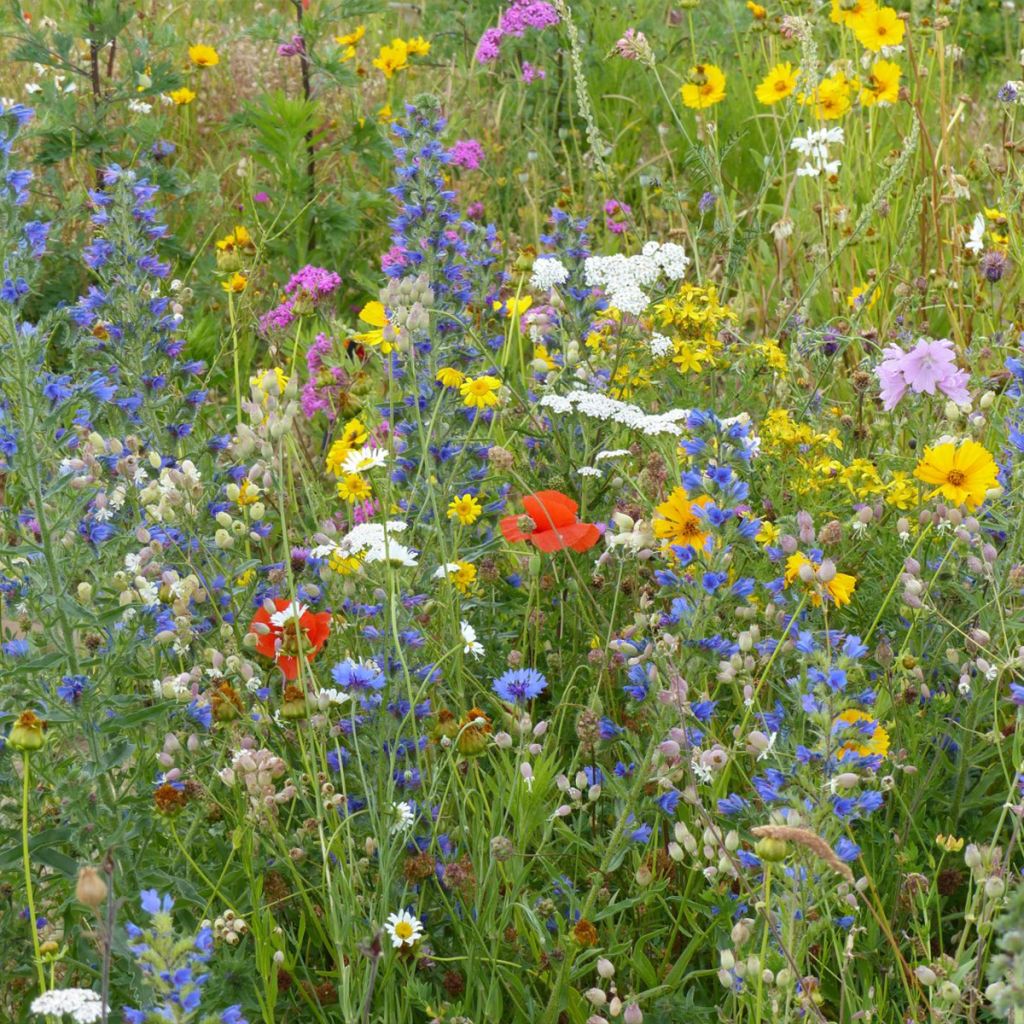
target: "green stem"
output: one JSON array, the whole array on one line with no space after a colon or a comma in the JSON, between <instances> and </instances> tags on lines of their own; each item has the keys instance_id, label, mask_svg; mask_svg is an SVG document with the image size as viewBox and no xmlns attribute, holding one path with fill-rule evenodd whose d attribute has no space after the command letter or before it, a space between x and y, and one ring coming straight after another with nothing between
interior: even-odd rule
<instances>
[{"instance_id":1,"label":"green stem","mask_svg":"<svg viewBox=\"0 0 1024 1024\"><path fill-rule=\"evenodd\" d=\"M22 811L22 851L30 929L33 943L34 959L39 986L40 994L46 993L47 988L36 922L36 914L32 881L29 845L29 818L28 814L30 785L30 753L26 749L22 752L23 764Z\"/></svg>"}]
</instances>

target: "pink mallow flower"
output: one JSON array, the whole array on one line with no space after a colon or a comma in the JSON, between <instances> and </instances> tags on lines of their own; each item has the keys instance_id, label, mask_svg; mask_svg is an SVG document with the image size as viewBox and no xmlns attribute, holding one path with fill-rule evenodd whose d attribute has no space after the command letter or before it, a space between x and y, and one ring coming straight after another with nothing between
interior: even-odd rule
<instances>
[{"instance_id":1,"label":"pink mallow flower","mask_svg":"<svg viewBox=\"0 0 1024 1024\"><path fill-rule=\"evenodd\" d=\"M950 339L936 340L921 338L908 353L896 345L887 346L883 352L883 360L874 371L879 380L884 408L891 411L898 404L907 392L935 394L937 389L956 403L964 403L968 398L969 373L956 367L956 352Z\"/></svg>"}]
</instances>

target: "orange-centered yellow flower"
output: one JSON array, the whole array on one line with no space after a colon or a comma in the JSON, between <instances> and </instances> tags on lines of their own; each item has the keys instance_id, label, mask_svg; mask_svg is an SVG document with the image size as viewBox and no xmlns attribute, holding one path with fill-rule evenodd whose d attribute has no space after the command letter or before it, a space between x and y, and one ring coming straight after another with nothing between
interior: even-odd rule
<instances>
[{"instance_id":1,"label":"orange-centered yellow flower","mask_svg":"<svg viewBox=\"0 0 1024 1024\"><path fill-rule=\"evenodd\" d=\"M656 506L655 510L658 515L652 523L655 536L665 541L667 546L688 546L698 551L703 551L709 535L702 530L703 521L693 510L694 506L703 507L711 500L704 495L692 500L683 487L676 487L664 502Z\"/></svg>"},{"instance_id":2,"label":"orange-centered yellow flower","mask_svg":"<svg viewBox=\"0 0 1024 1024\"><path fill-rule=\"evenodd\" d=\"M776 64L755 89L755 96L759 102L766 105L772 105L791 95L795 88L800 71L793 68L790 62Z\"/></svg>"},{"instance_id":3,"label":"orange-centered yellow flower","mask_svg":"<svg viewBox=\"0 0 1024 1024\"><path fill-rule=\"evenodd\" d=\"M972 440L965 440L958 447L948 443L926 449L914 472L915 477L927 484L934 484L934 489L926 496L931 497L940 494L957 506L964 505L973 508L980 506L989 490L997 486L997 466L992 456L986 448Z\"/></svg>"},{"instance_id":4,"label":"orange-centered yellow flower","mask_svg":"<svg viewBox=\"0 0 1024 1024\"><path fill-rule=\"evenodd\" d=\"M690 69L689 82L683 85L680 90L684 105L692 109L702 109L710 107L720 102L725 98L726 77L720 68L712 64L700 64Z\"/></svg>"},{"instance_id":5,"label":"orange-centered yellow flower","mask_svg":"<svg viewBox=\"0 0 1024 1024\"><path fill-rule=\"evenodd\" d=\"M906 26L895 9L888 7L881 7L866 11L848 20L847 24L853 31L857 39L866 49L877 52L884 47L898 46L903 40Z\"/></svg>"},{"instance_id":6,"label":"orange-centered yellow flower","mask_svg":"<svg viewBox=\"0 0 1024 1024\"><path fill-rule=\"evenodd\" d=\"M836 572L831 579L819 585L838 608L849 603L856 586L856 578L852 575ZM815 574L820 567L820 563L814 563L801 552L797 552L787 558L784 583L787 588L800 578L803 566L809 566ZM822 604L822 596L817 586L811 591L810 600L813 605L818 606Z\"/></svg>"},{"instance_id":7,"label":"orange-centered yellow flower","mask_svg":"<svg viewBox=\"0 0 1024 1024\"><path fill-rule=\"evenodd\" d=\"M189 47L188 52L189 57L193 64L200 67L211 67L219 64L219 56L216 50L211 46L204 44L197 44Z\"/></svg>"},{"instance_id":8,"label":"orange-centered yellow flower","mask_svg":"<svg viewBox=\"0 0 1024 1024\"><path fill-rule=\"evenodd\" d=\"M873 63L866 81L862 85L860 100L863 106L872 106L876 104L892 104L898 102L901 71L899 65L890 61L880 60Z\"/></svg>"}]
</instances>

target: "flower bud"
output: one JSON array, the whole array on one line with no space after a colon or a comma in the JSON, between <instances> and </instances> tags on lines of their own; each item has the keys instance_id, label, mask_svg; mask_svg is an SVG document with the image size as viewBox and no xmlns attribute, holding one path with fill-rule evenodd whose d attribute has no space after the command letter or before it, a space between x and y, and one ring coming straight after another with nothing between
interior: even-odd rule
<instances>
[{"instance_id":1,"label":"flower bud","mask_svg":"<svg viewBox=\"0 0 1024 1024\"><path fill-rule=\"evenodd\" d=\"M76 897L78 901L94 910L98 910L106 901L108 894L108 887L100 874L94 867L86 865L80 868L76 885Z\"/></svg>"},{"instance_id":2,"label":"flower bud","mask_svg":"<svg viewBox=\"0 0 1024 1024\"><path fill-rule=\"evenodd\" d=\"M11 729L7 738L7 744L14 749L27 752L41 749L45 745L44 723L32 710L25 710L17 719Z\"/></svg>"}]
</instances>

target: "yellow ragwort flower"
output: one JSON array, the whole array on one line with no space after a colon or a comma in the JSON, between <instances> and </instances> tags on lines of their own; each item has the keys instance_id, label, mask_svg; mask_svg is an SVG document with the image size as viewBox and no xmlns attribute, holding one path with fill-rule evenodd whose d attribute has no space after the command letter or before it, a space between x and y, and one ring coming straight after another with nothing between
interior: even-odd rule
<instances>
[{"instance_id":1,"label":"yellow ragwort flower","mask_svg":"<svg viewBox=\"0 0 1024 1024\"><path fill-rule=\"evenodd\" d=\"M186 86L172 91L168 94L176 106L182 106L190 104L196 98L197 94Z\"/></svg>"},{"instance_id":2,"label":"yellow ragwort flower","mask_svg":"<svg viewBox=\"0 0 1024 1024\"><path fill-rule=\"evenodd\" d=\"M336 489L339 498L349 503L367 500L372 496L372 489L370 483L360 474L355 473L345 475L338 481Z\"/></svg>"},{"instance_id":3,"label":"yellow ragwort flower","mask_svg":"<svg viewBox=\"0 0 1024 1024\"><path fill-rule=\"evenodd\" d=\"M483 510L482 506L475 496L467 493L452 500L447 507L447 518L458 520L460 524L465 526L472 525L480 516Z\"/></svg>"},{"instance_id":4,"label":"yellow ragwort flower","mask_svg":"<svg viewBox=\"0 0 1024 1024\"><path fill-rule=\"evenodd\" d=\"M498 390L501 386L501 381L495 377L486 375L475 379L471 378L465 380L461 385L459 390L464 400L464 405L470 408L482 409L497 406L499 402Z\"/></svg>"}]
</instances>

